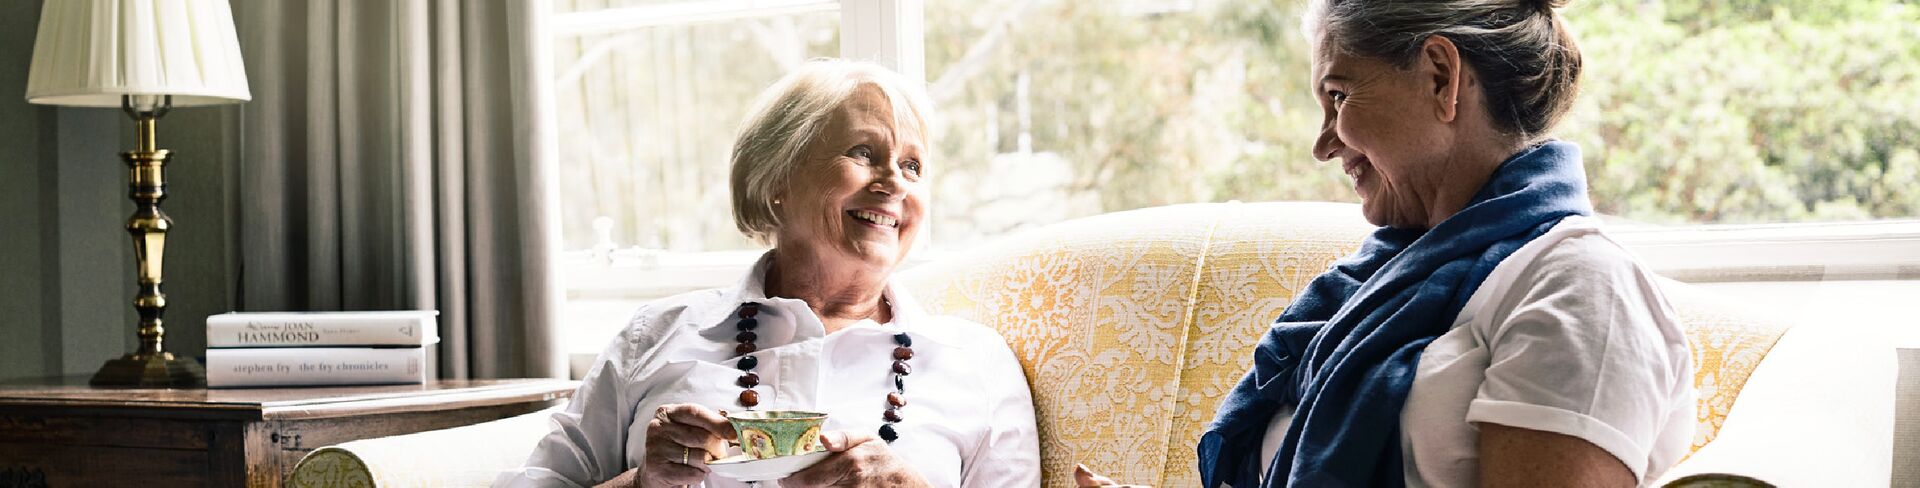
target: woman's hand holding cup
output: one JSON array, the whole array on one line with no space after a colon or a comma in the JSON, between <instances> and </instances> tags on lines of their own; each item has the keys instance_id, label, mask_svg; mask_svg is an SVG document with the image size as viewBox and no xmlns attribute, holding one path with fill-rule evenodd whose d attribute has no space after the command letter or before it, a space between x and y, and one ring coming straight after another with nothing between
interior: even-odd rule
<instances>
[{"instance_id":1,"label":"woman's hand holding cup","mask_svg":"<svg viewBox=\"0 0 1920 488\"><path fill-rule=\"evenodd\" d=\"M695 404L668 404L659 407L649 422L645 442L647 454L638 470L638 485L644 487L667 487L700 484L706 477L709 470L706 463L715 456L724 455L727 451L726 441L734 438L736 433L723 413Z\"/></svg>"},{"instance_id":2,"label":"woman's hand holding cup","mask_svg":"<svg viewBox=\"0 0 1920 488\"><path fill-rule=\"evenodd\" d=\"M888 486L924 487L929 485L916 471L893 453L887 443L872 434L841 431L829 431L820 436L821 445L831 453L825 459L782 480L781 486L791 488L799 487Z\"/></svg>"}]
</instances>

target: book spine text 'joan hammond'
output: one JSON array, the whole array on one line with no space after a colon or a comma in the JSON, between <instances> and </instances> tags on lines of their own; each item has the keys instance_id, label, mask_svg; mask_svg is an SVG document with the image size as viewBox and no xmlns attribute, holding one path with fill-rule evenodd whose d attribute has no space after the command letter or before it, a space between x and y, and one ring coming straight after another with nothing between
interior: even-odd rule
<instances>
[{"instance_id":1,"label":"book spine text 'joan hammond'","mask_svg":"<svg viewBox=\"0 0 1920 488\"><path fill-rule=\"evenodd\" d=\"M238 347L367 346L421 346L437 342L436 321L431 312L405 312L390 314L359 313L339 314L263 314L233 313L210 316L207 320L208 348Z\"/></svg>"}]
</instances>

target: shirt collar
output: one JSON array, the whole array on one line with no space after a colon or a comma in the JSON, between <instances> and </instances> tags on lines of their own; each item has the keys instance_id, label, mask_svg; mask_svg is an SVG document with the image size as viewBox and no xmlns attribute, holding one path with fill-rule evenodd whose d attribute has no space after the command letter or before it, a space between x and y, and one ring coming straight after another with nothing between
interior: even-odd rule
<instances>
[{"instance_id":1,"label":"shirt collar","mask_svg":"<svg viewBox=\"0 0 1920 488\"><path fill-rule=\"evenodd\" d=\"M735 286L725 289L714 306L700 312L698 324L705 324L700 330L702 337L732 337L733 316L742 303L761 303L763 314L774 303L802 302L797 299L766 296L764 276L771 265L773 254L770 249L760 257L748 272ZM906 290L889 279L883 293L893 308L893 325L913 334L915 340L924 338L951 347L957 346L957 342L947 332L933 326L928 315L917 300ZM806 316L793 318L819 326L819 318L802 303L797 309L805 311ZM843 331L856 329L851 326Z\"/></svg>"}]
</instances>

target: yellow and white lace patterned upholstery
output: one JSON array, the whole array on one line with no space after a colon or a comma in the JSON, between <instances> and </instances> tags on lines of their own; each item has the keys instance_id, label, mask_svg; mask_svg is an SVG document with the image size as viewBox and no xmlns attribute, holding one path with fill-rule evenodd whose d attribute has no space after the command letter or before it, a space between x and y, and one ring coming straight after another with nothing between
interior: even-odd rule
<instances>
[{"instance_id":1,"label":"yellow and white lace patterned upholstery","mask_svg":"<svg viewBox=\"0 0 1920 488\"><path fill-rule=\"evenodd\" d=\"M1355 205L1316 203L1218 203L1181 205L1107 214L1040 228L903 274L901 278L932 311L962 316L1001 330L1019 357L1033 387L1040 429L1045 486L1072 486L1072 465L1082 462L1118 479L1172 486L1198 485L1193 446L1222 399L1249 366L1252 348L1300 288L1339 257L1352 251L1370 230ZM1712 439L1741 385L1785 329L1728 314L1725 308L1705 302L1695 289L1670 281L1672 303L1689 326L1701 397L1696 449Z\"/></svg>"},{"instance_id":2,"label":"yellow and white lace patterned upholstery","mask_svg":"<svg viewBox=\"0 0 1920 488\"><path fill-rule=\"evenodd\" d=\"M1310 280L1328 269L1333 261L1355 250L1363 238L1374 229L1360 217L1358 206L1347 204L1301 203L1218 204L1217 223L1204 262L1183 368L1178 411L1163 472L1157 478L1160 486L1196 486L1200 485L1193 448L1211 420L1218 404L1251 366L1252 351L1271 324Z\"/></svg>"},{"instance_id":3,"label":"yellow and white lace patterned upholstery","mask_svg":"<svg viewBox=\"0 0 1920 488\"><path fill-rule=\"evenodd\" d=\"M1168 452L1169 422L1176 414L1181 362L1200 257L1213 222L1205 214L1206 205L1182 205L1100 215L1034 229L970 252L964 257L925 265L900 277L931 311L968 318L998 329L1007 338L1033 386L1041 438L1043 475L1048 486L1070 484L1074 462L1087 462L1120 479L1157 480Z\"/></svg>"},{"instance_id":4,"label":"yellow and white lace patterned upholstery","mask_svg":"<svg viewBox=\"0 0 1920 488\"><path fill-rule=\"evenodd\" d=\"M1687 328L1695 370L1694 381L1698 397L1696 415L1697 423L1692 450L1697 451L1714 439L1741 389L1767 353L1781 338L1789 328L1786 324L1762 318L1700 289L1662 278L1663 291Z\"/></svg>"}]
</instances>

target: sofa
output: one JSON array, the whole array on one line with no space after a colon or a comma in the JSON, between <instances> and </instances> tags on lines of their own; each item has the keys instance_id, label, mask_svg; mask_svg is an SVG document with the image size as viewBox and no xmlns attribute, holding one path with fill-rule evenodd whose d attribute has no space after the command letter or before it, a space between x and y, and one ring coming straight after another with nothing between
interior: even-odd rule
<instances>
[{"instance_id":1,"label":"sofa","mask_svg":"<svg viewBox=\"0 0 1920 488\"><path fill-rule=\"evenodd\" d=\"M1224 395L1246 370L1256 341L1306 282L1353 249L1370 230L1353 204L1225 202L1175 205L1099 215L1035 228L907 270L897 278L934 311L968 318L999 329L1021 361L1033 390L1038 417L1045 487L1071 486L1073 465L1081 462L1117 479L1173 487L1198 486L1193 446ZM1685 284L1667 281L1665 290L1689 329L1699 395L1694 452L1657 483L1672 485L1717 485L1755 478L1783 486L1887 486L1887 452L1848 453L1852 441L1889 429L1892 390L1868 392L1884 381L1867 381L1837 394L1887 397L1885 412L1874 409L1857 425L1775 435L1779 425L1825 407L1792 399L1819 376L1772 364L1771 357L1789 350L1821 361L1834 345L1815 338L1803 346L1785 347L1796 329ZM290 486L482 486L497 472L519 464L547 429L548 411L441 431L351 442L310 452L287 479ZM1755 388L1768 368L1781 369L1767 394L1772 405L1750 406L1742 391ZM1879 355L1875 357L1866 367L1893 370ZM1744 421L1735 408L1763 412Z\"/></svg>"}]
</instances>

